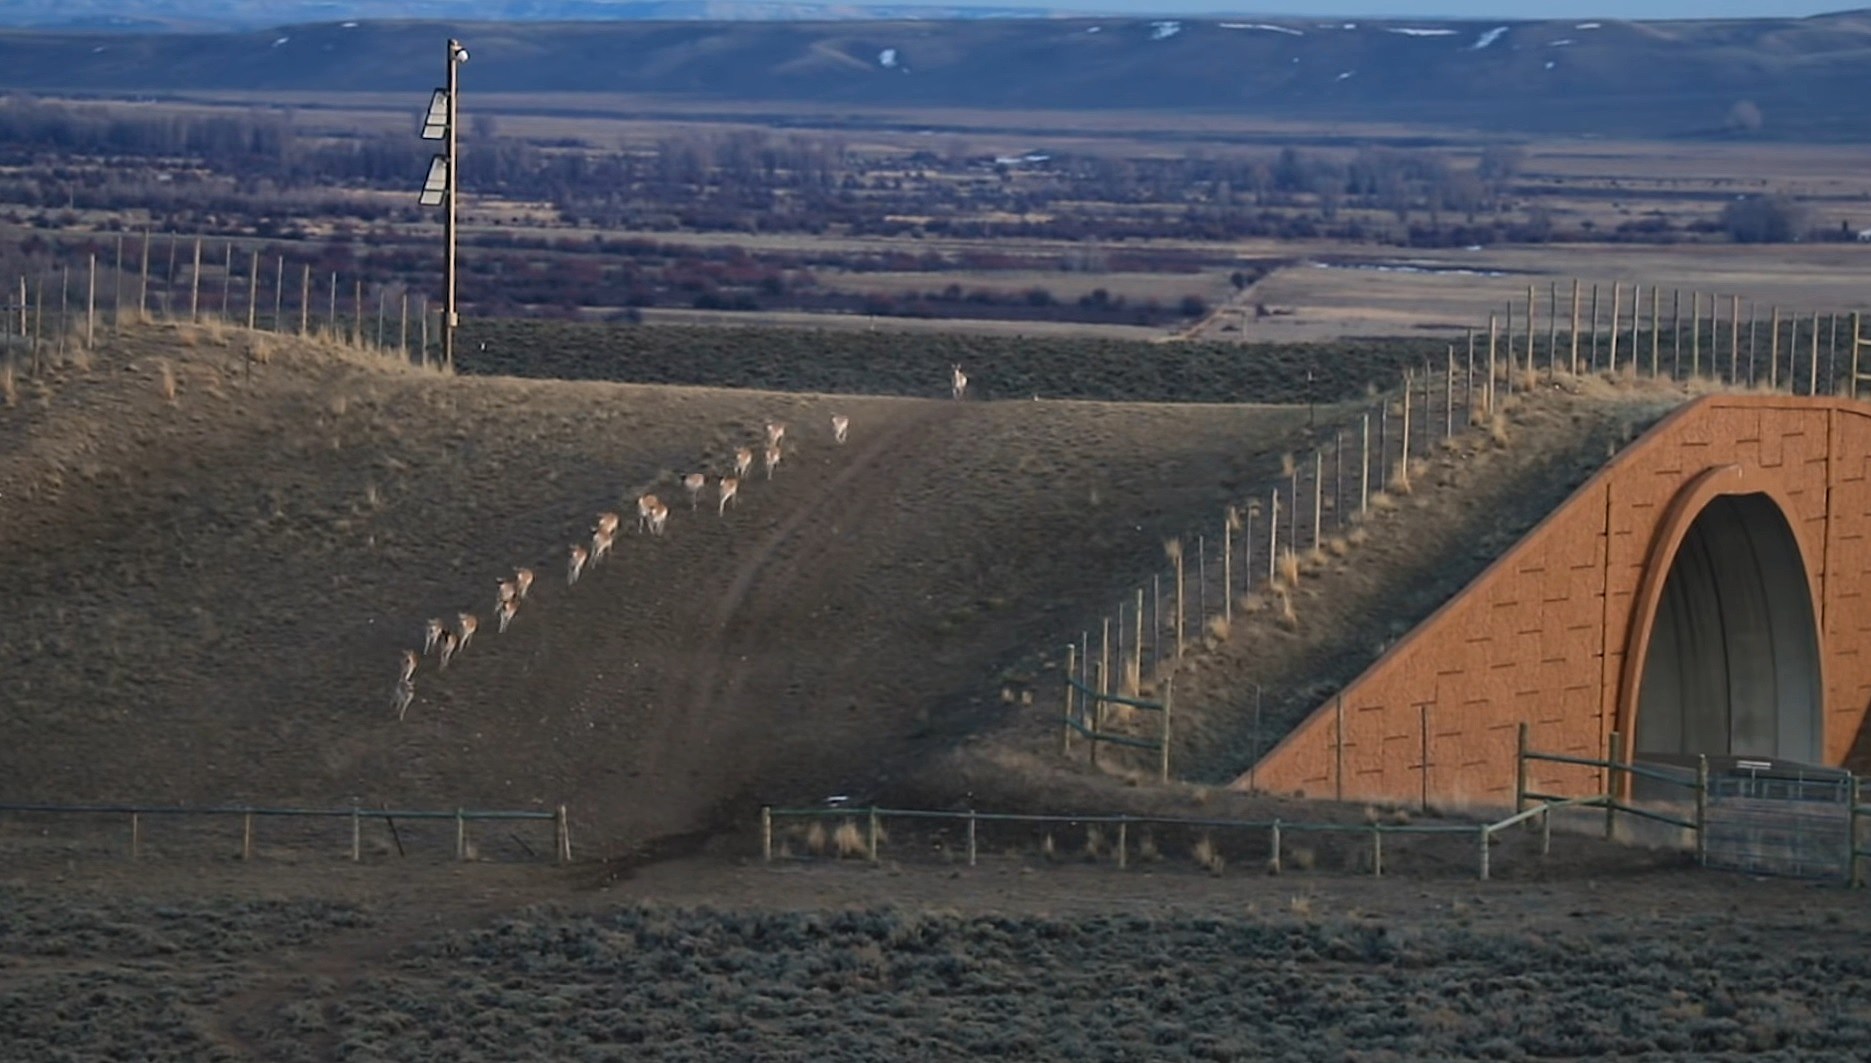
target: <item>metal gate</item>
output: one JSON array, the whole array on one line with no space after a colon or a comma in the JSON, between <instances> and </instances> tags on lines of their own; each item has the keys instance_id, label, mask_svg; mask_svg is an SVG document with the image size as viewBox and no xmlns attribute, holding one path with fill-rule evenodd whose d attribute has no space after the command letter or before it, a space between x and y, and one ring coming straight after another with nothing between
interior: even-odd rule
<instances>
[{"instance_id":1,"label":"metal gate","mask_svg":"<svg viewBox=\"0 0 1871 1063\"><path fill-rule=\"evenodd\" d=\"M1711 757L1705 827L1706 865L1769 875L1846 879L1850 873L1853 847L1853 779L1846 770L1761 758Z\"/></svg>"}]
</instances>

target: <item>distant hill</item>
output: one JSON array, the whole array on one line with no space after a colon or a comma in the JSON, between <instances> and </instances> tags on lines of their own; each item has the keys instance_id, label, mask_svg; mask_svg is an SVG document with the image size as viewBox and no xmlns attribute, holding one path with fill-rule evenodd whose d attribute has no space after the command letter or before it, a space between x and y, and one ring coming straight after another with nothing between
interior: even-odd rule
<instances>
[{"instance_id":1,"label":"distant hill","mask_svg":"<svg viewBox=\"0 0 1871 1063\"><path fill-rule=\"evenodd\" d=\"M621 21L570 23L327 22L256 30L151 34L0 30L0 89L159 94L207 90L389 91L425 94L438 74L430 60L444 34L458 33L472 50L466 90L493 93L634 93L698 99L856 106L1106 109L1141 108L1314 120L1397 121L1479 130L1674 137L1741 134L1788 139L1862 140L1871 132L1871 13L1856 12L1803 19L1643 22L1324 21L1320 20L979 19L960 21Z\"/></svg>"},{"instance_id":2,"label":"distant hill","mask_svg":"<svg viewBox=\"0 0 1871 1063\"><path fill-rule=\"evenodd\" d=\"M89 28L144 32L254 28L322 21L447 19L461 12L461 0L143 0L134 6L135 17L126 16L124 0L11 0L0 8L0 26L70 29ZM786 0L480 0L474 5L478 20L506 22L641 20L788 20L1042 18L1054 12L1046 7L995 7L797 2Z\"/></svg>"}]
</instances>

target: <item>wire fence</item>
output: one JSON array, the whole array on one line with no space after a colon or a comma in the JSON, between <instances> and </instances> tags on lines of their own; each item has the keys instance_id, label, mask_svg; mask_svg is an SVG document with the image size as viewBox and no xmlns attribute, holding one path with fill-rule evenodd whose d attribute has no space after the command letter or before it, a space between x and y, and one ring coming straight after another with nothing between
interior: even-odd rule
<instances>
[{"instance_id":1,"label":"wire fence","mask_svg":"<svg viewBox=\"0 0 1871 1063\"><path fill-rule=\"evenodd\" d=\"M127 819L127 853L132 860L144 856L146 820L157 818L194 818L239 819L240 823L240 856L248 861L254 858L258 822L268 820L307 821L349 821L349 858L356 863L363 860L363 828L366 823L382 822L399 855L407 855L404 845L407 832L397 825L453 825L455 860L474 859L476 848L469 831L469 823L506 822L551 822L553 831L549 858L558 863L570 863L572 852L566 808L563 804L552 810L409 810L353 806L341 808L301 808L244 806L199 806L122 803L86 804L0 803L0 813L17 816L50 815L63 820L78 817ZM536 859L540 854L516 834L515 839L523 850Z\"/></svg>"}]
</instances>

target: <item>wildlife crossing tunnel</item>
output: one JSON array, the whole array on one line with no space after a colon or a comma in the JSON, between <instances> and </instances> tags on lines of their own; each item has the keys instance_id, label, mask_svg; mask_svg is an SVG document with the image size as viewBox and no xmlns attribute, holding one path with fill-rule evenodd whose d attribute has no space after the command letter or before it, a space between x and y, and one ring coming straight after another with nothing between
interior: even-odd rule
<instances>
[{"instance_id":1,"label":"wildlife crossing tunnel","mask_svg":"<svg viewBox=\"0 0 1871 1063\"><path fill-rule=\"evenodd\" d=\"M1871 405L1845 399L1720 394L1678 408L1625 449L1480 576L1308 717L1256 765L1250 780L1260 790L1327 798L1512 805L1517 731L1525 722L1531 749L1598 759L1609 757L1615 733L1628 759L1679 763L1701 754L1769 757L1838 766L1857 759L1871 687ZM1537 791L1578 796L1604 791L1602 769L1532 762L1528 782Z\"/></svg>"}]
</instances>

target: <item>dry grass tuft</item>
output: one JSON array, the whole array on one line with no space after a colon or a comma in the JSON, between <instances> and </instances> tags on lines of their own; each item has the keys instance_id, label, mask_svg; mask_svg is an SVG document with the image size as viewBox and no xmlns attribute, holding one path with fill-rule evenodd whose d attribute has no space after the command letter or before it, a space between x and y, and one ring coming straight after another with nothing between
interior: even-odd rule
<instances>
[{"instance_id":1,"label":"dry grass tuft","mask_svg":"<svg viewBox=\"0 0 1871 1063\"><path fill-rule=\"evenodd\" d=\"M1317 858L1316 852L1311 847L1300 845L1295 845L1288 848L1285 855L1285 863L1299 870L1311 870L1316 866Z\"/></svg>"},{"instance_id":2,"label":"dry grass tuft","mask_svg":"<svg viewBox=\"0 0 1871 1063\"><path fill-rule=\"evenodd\" d=\"M1361 545L1367 542L1370 536L1368 530L1362 527L1358 527L1349 532L1346 538L1351 545Z\"/></svg>"},{"instance_id":3,"label":"dry grass tuft","mask_svg":"<svg viewBox=\"0 0 1871 1063\"><path fill-rule=\"evenodd\" d=\"M1326 541L1326 549L1334 557L1344 557L1349 553L1350 545L1345 536L1334 536ZM1352 536L1358 535L1361 529L1353 529Z\"/></svg>"},{"instance_id":4,"label":"dry grass tuft","mask_svg":"<svg viewBox=\"0 0 1871 1063\"><path fill-rule=\"evenodd\" d=\"M1290 595L1283 591L1278 594L1279 606L1278 618L1282 627L1290 631L1297 630L1299 620Z\"/></svg>"},{"instance_id":5,"label":"dry grass tuft","mask_svg":"<svg viewBox=\"0 0 1871 1063\"><path fill-rule=\"evenodd\" d=\"M1388 492L1381 490L1372 494L1370 498L1370 508L1377 511L1389 511L1397 508L1397 503L1394 497Z\"/></svg>"},{"instance_id":6,"label":"dry grass tuft","mask_svg":"<svg viewBox=\"0 0 1871 1063\"><path fill-rule=\"evenodd\" d=\"M1286 453L1281 455L1281 476L1291 478L1296 474L1296 461L1295 456L1291 453Z\"/></svg>"},{"instance_id":7,"label":"dry grass tuft","mask_svg":"<svg viewBox=\"0 0 1871 1063\"><path fill-rule=\"evenodd\" d=\"M1303 918L1311 916L1313 911L1311 897L1304 895L1293 895L1289 901L1289 909L1292 914Z\"/></svg>"},{"instance_id":8,"label":"dry grass tuft","mask_svg":"<svg viewBox=\"0 0 1871 1063\"><path fill-rule=\"evenodd\" d=\"M252 362L259 365L266 365L270 363L275 352L275 347L273 341L263 333L256 332L249 335L248 341L247 358Z\"/></svg>"},{"instance_id":9,"label":"dry grass tuft","mask_svg":"<svg viewBox=\"0 0 1871 1063\"><path fill-rule=\"evenodd\" d=\"M1153 835L1150 831L1146 830L1141 833L1138 844L1138 857L1140 861L1149 862L1156 862L1161 860L1161 854Z\"/></svg>"},{"instance_id":10,"label":"dry grass tuft","mask_svg":"<svg viewBox=\"0 0 1871 1063\"><path fill-rule=\"evenodd\" d=\"M16 407L18 400L18 385L13 365L9 364L0 368L0 400L4 400L4 405L9 408Z\"/></svg>"},{"instance_id":11,"label":"dry grass tuft","mask_svg":"<svg viewBox=\"0 0 1871 1063\"><path fill-rule=\"evenodd\" d=\"M823 856L828 844L828 836L822 824L816 820L811 823L806 832L805 843L808 852L814 856Z\"/></svg>"},{"instance_id":12,"label":"dry grass tuft","mask_svg":"<svg viewBox=\"0 0 1871 1063\"><path fill-rule=\"evenodd\" d=\"M1285 588L1297 587L1300 579L1300 559L1290 548L1282 552L1277 563L1277 584Z\"/></svg>"},{"instance_id":13,"label":"dry grass tuft","mask_svg":"<svg viewBox=\"0 0 1871 1063\"><path fill-rule=\"evenodd\" d=\"M1307 551L1304 560L1309 570L1317 570L1323 568L1327 562L1328 555L1325 549L1320 545L1316 545Z\"/></svg>"},{"instance_id":14,"label":"dry grass tuft","mask_svg":"<svg viewBox=\"0 0 1871 1063\"><path fill-rule=\"evenodd\" d=\"M1488 429L1490 438L1497 444L1504 446L1509 445L1510 437L1508 430L1507 421L1504 415L1497 413L1489 420Z\"/></svg>"},{"instance_id":15,"label":"dry grass tuft","mask_svg":"<svg viewBox=\"0 0 1871 1063\"><path fill-rule=\"evenodd\" d=\"M158 374L159 391L165 401L174 404L177 400L177 380L171 364L166 360L159 361Z\"/></svg>"},{"instance_id":16,"label":"dry grass tuft","mask_svg":"<svg viewBox=\"0 0 1871 1063\"><path fill-rule=\"evenodd\" d=\"M1089 862L1096 862L1106 850L1106 846L1103 832L1098 825L1087 825L1084 847L1084 855Z\"/></svg>"},{"instance_id":17,"label":"dry grass tuft","mask_svg":"<svg viewBox=\"0 0 1871 1063\"><path fill-rule=\"evenodd\" d=\"M1205 834L1195 844L1192 851L1192 857L1198 865L1213 874L1219 875L1225 870L1225 859L1209 836Z\"/></svg>"},{"instance_id":18,"label":"dry grass tuft","mask_svg":"<svg viewBox=\"0 0 1871 1063\"><path fill-rule=\"evenodd\" d=\"M1221 614L1210 618L1206 626L1208 634L1218 642L1224 642L1230 637L1232 624L1229 617Z\"/></svg>"},{"instance_id":19,"label":"dry grass tuft","mask_svg":"<svg viewBox=\"0 0 1871 1063\"><path fill-rule=\"evenodd\" d=\"M1056 845L1052 834L1048 832L1043 837L1041 845L1041 854L1043 858L1049 861L1053 860L1056 855Z\"/></svg>"},{"instance_id":20,"label":"dry grass tuft","mask_svg":"<svg viewBox=\"0 0 1871 1063\"><path fill-rule=\"evenodd\" d=\"M845 819L834 832L832 840L840 858L868 855L868 849L862 834L854 821Z\"/></svg>"},{"instance_id":21,"label":"dry grass tuft","mask_svg":"<svg viewBox=\"0 0 1871 1063\"><path fill-rule=\"evenodd\" d=\"M1241 596L1237 603L1242 612L1249 615L1259 614L1267 609L1268 604L1265 597L1259 594L1250 592Z\"/></svg>"},{"instance_id":22,"label":"dry grass tuft","mask_svg":"<svg viewBox=\"0 0 1871 1063\"><path fill-rule=\"evenodd\" d=\"M1393 475L1386 485L1385 493L1395 498L1409 495L1412 491L1412 487L1407 470L1400 469L1397 474Z\"/></svg>"},{"instance_id":23,"label":"dry grass tuft","mask_svg":"<svg viewBox=\"0 0 1871 1063\"><path fill-rule=\"evenodd\" d=\"M1197 786L1191 793L1190 798L1192 804L1198 807L1206 806L1209 802L1211 794L1207 787Z\"/></svg>"},{"instance_id":24,"label":"dry grass tuft","mask_svg":"<svg viewBox=\"0 0 1871 1063\"><path fill-rule=\"evenodd\" d=\"M1183 556L1183 543L1178 537L1164 540L1163 547L1165 555L1172 565L1180 561Z\"/></svg>"}]
</instances>

